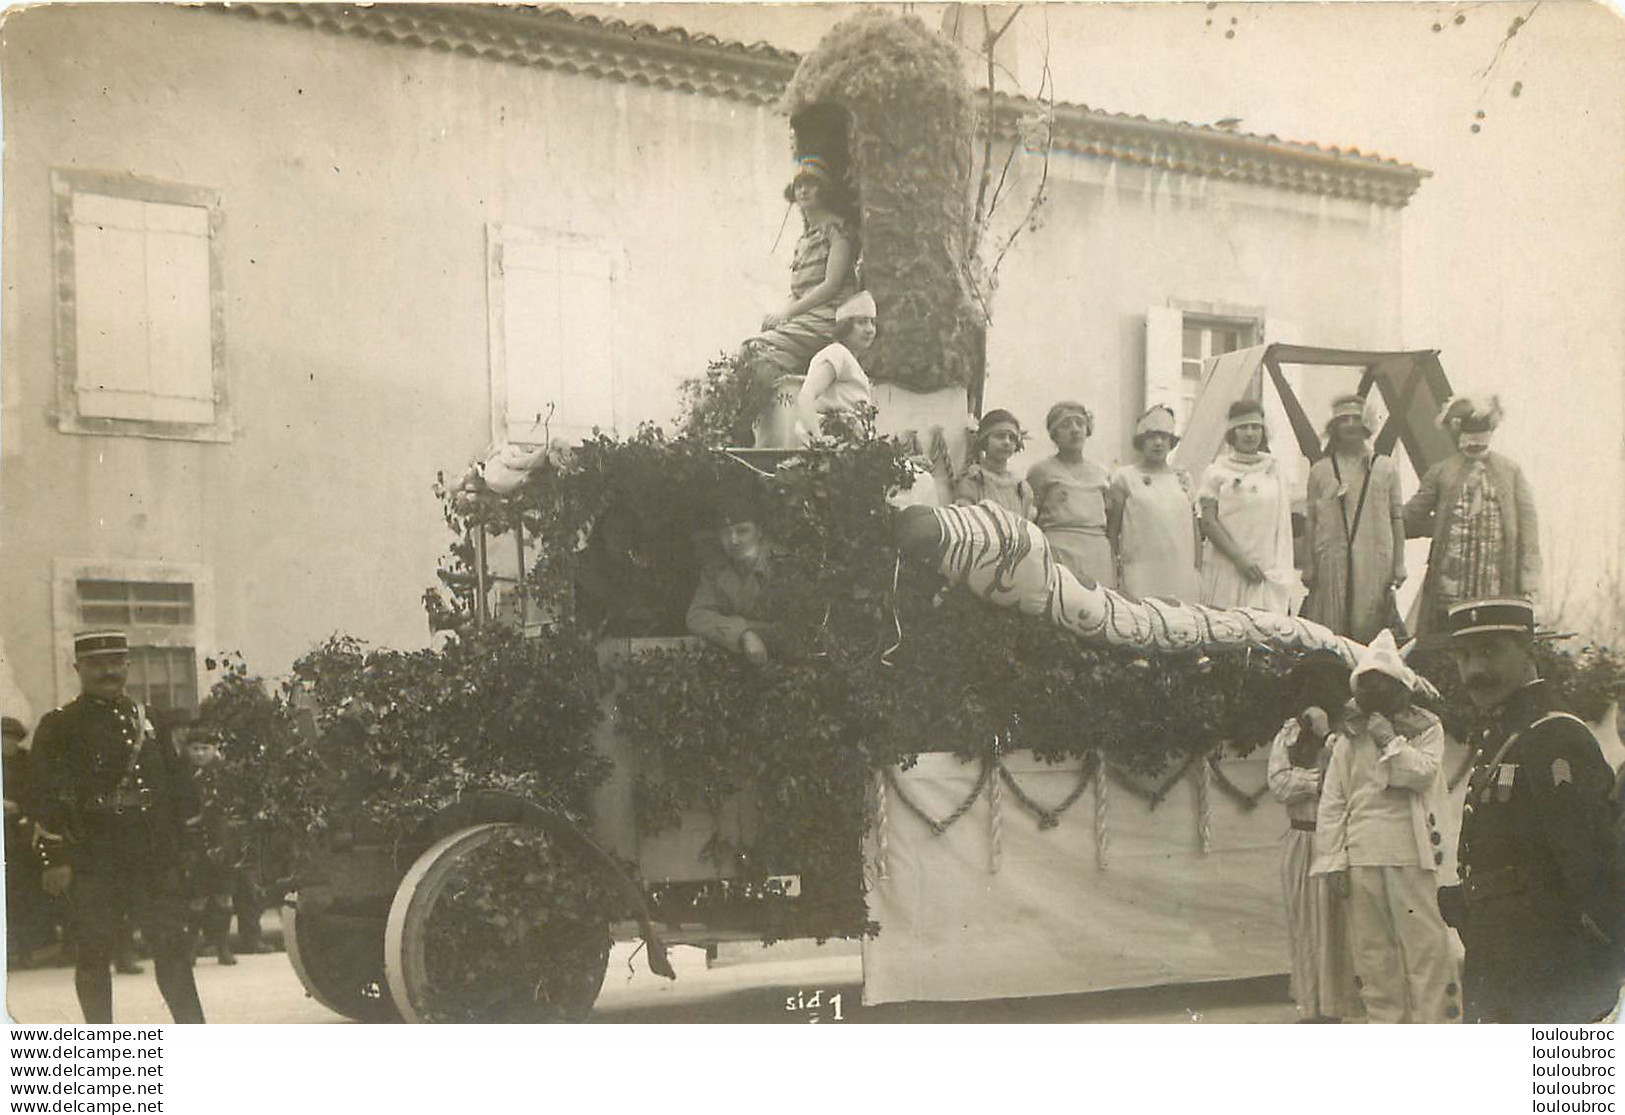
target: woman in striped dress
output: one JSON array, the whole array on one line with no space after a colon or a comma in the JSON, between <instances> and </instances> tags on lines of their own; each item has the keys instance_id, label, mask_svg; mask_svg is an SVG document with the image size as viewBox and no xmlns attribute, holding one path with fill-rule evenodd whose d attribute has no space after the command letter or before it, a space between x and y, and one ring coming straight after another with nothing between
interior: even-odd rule
<instances>
[{"instance_id":1,"label":"woman in striped dress","mask_svg":"<svg viewBox=\"0 0 1625 1115\"><path fill-rule=\"evenodd\" d=\"M855 271L860 246L853 224L844 214L844 193L818 157L802 158L789 192L802 212L805 227L795 251L792 267L790 302L762 319L762 332L744 341L740 356L758 390L768 391L781 376L805 374L812 356L836 339L835 309L859 291Z\"/></svg>"}]
</instances>

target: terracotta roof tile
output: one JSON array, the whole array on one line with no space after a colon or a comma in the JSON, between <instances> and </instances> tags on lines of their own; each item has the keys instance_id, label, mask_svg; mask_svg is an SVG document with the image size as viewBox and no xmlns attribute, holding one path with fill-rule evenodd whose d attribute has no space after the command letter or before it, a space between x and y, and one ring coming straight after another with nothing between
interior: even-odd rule
<instances>
[{"instance_id":1,"label":"terracotta roof tile","mask_svg":"<svg viewBox=\"0 0 1625 1115\"><path fill-rule=\"evenodd\" d=\"M495 6L448 4L382 4L360 7L326 4L243 3L203 9L414 47L460 53L503 63L547 68L608 80L733 99L762 106L777 106L801 56L763 42L747 44L678 28L604 18L555 6ZM1056 102L1054 149L1204 176L1403 206L1431 172L1351 147L1324 146L1214 127L1099 110L1085 105ZM1001 133L1015 135L1020 120L1044 113L1048 106L1029 98L998 94L994 116Z\"/></svg>"}]
</instances>

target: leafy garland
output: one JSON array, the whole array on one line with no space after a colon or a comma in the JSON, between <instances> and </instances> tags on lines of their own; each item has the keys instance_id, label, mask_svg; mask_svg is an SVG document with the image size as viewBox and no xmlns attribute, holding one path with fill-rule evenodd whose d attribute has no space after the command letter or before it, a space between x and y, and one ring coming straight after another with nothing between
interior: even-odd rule
<instances>
[{"instance_id":1,"label":"leafy garland","mask_svg":"<svg viewBox=\"0 0 1625 1115\"><path fill-rule=\"evenodd\" d=\"M537 639L500 627L470 628L435 649L407 652L367 647L356 640L336 635L294 663L292 676L274 684L250 675L238 655L229 656L200 711L200 726L221 741L220 797L230 818L287 836L300 863L333 838L366 835L389 842L405 839L447 805L471 789L507 789L573 816L584 816L588 794L607 777L611 764L591 747L591 732L601 715L599 698L604 680L590 642L562 628ZM309 739L297 729L302 693L313 698L319 739Z\"/></svg>"},{"instance_id":2,"label":"leafy garland","mask_svg":"<svg viewBox=\"0 0 1625 1115\"><path fill-rule=\"evenodd\" d=\"M765 669L708 649L649 650L622 664L615 722L640 757L635 799L639 828L652 835L676 825L684 809L717 810L738 793L753 797L757 824L745 847L714 842L709 853L733 882L668 897L690 920L739 920L772 937L851 935L871 931L863 901L862 856L872 775L927 751L951 751L992 771L998 751L1027 748L1046 761L1097 760L1138 791L1196 763L1252 752L1311 699L1304 661L1257 652L1153 659L1087 647L1058 629L949 590L933 571L896 564L886 495L909 475L903 446L874 434L871 420L829 421L817 447L761 478L713 447L737 435L747 401L730 361L719 360L691 387L676 437L648 425L623 441L599 435L571 449L555 448L514 493L501 497L476 481L436 485L454 539L426 605L435 624L454 633L439 649L401 654L336 637L299 661L289 684L268 693L238 665L226 672L203 712L224 735L243 813L310 838L356 823L402 835L470 788L507 787L581 817L587 792L608 774L590 742L606 683L594 655L600 635L677 635L697 571L716 544L697 524L705 498L722 485L755 484L765 529L781 549L768 599L788 638ZM475 622L474 530L498 539L521 527L532 559L524 584L553 623L528 637ZM1625 663L1610 650L1545 647L1541 669L1589 717L1625 693ZM1447 657L1417 663L1445 693L1445 723L1459 738L1474 722ZM293 683L316 695L322 739L314 749L294 732ZM772 878L799 875L801 896L786 898ZM1219 779L1218 788L1240 798L1257 798Z\"/></svg>"}]
</instances>

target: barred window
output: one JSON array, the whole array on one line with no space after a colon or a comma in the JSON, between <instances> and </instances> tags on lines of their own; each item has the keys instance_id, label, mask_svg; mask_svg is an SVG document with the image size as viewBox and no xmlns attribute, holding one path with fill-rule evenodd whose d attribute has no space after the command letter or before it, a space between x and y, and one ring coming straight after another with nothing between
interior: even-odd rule
<instances>
[{"instance_id":1,"label":"barred window","mask_svg":"<svg viewBox=\"0 0 1625 1115\"><path fill-rule=\"evenodd\" d=\"M130 642L127 693L152 709L195 709L200 701L203 653L212 643L212 578L206 566L154 562L57 559L55 565L54 588L57 639L59 700L69 700L79 690L73 670L72 639L76 631L105 628L123 631Z\"/></svg>"}]
</instances>

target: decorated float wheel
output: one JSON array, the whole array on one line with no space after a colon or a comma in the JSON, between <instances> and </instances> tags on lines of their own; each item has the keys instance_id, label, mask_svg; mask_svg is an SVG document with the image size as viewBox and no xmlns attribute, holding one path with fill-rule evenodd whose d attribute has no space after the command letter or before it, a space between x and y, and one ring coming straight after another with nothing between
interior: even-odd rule
<instances>
[{"instance_id":1,"label":"decorated float wheel","mask_svg":"<svg viewBox=\"0 0 1625 1115\"><path fill-rule=\"evenodd\" d=\"M329 904L313 897L298 904L283 907L283 923L286 951L299 980L312 998L337 1014L362 1022L395 1022L400 1020L386 983L384 969L384 919L336 913Z\"/></svg>"},{"instance_id":2,"label":"decorated float wheel","mask_svg":"<svg viewBox=\"0 0 1625 1115\"><path fill-rule=\"evenodd\" d=\"M602 883L567 850L536 826L490 822L459 830L440 839L423 853L402 880L392 904L385 934L385 967L389 989L405 1020L414 1022L579 1022L590 1013L606 973L611 940Z\"/></svg>"}]
</instances>

